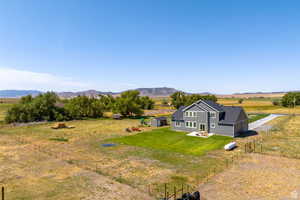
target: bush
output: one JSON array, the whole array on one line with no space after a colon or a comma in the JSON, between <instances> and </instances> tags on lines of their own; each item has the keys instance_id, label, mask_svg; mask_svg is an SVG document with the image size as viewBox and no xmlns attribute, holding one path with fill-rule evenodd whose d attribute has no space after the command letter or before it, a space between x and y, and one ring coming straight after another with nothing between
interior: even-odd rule
<instances>
[{"instance_id":1,"label":"bush","mask_svg":"<svg viewBox=\"0 0 300 200\"><path fill-rule=\"evenodd\" d=\"M279 106L280 105L280 101L278 100L273 100L272 103L274 106Z\"/></svg>"},{"instance_id":2,"label":"bush","mask_svg":"<svg viewBox=\"0 0 300 200\"><path fill-rule=\"evenodd\" d=\"M297 105L300 105L300 92L290 92L286 94L285 94L282 99L281 104L282 102L282 106L287 107L293 107Z\"/></svg>"},{"instance_id":3,"label":"bush","mask_svg":"<svg viewBox=\"0 0 300 200\"><path fill-rule=\"evenodd\" d=\"M244 100L243 99L239 99L238 102L240 104L242 104Z\"/></svg>"}]
</instances>

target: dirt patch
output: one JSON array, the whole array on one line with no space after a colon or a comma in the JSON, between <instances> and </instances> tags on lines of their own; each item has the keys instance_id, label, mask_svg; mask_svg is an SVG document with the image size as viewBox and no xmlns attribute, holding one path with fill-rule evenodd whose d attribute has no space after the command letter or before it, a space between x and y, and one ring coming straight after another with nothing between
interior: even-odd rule
<instances>
[{"instance_id":1,"label":"dirt patch","mask_svg":"<svg viewBox=\"0 0 300 200\"><path fill-rule=\"evenodd\" d=\"M200 186L200 190L207 200L241 200L239 199L250 200L257 199L261 200L284 199L293 198L298 195L298 191L300 188L300 160L255 154L254 154L242 160L237 164L231 168L213 178L212 180L207 183ZM296 199L300 199L299 195Z\"/></svg>"}]
</instances>

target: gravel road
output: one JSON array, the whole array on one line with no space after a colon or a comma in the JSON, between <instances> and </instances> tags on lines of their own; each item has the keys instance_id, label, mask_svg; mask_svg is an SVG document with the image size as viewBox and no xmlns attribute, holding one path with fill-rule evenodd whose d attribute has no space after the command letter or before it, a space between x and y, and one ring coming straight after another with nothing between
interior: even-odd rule
<instances>
[{"instance_id":1,"label":"gravel road","mask_svg":"<svg viewBox=\"0 0 300 200\"><path fill-rule=\"evenodd\" d=\"M249 124L249 130L254 130L258 128L268 122L278 117L282 116L284 115L278 114L270 114L270 115L262 119L256 121Z\"/></svg>"}]
</instances>

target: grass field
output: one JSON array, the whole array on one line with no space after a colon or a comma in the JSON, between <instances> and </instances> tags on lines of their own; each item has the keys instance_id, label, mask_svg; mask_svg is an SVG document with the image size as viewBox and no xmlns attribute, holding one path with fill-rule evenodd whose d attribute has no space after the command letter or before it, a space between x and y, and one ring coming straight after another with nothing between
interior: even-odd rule
<instances>
[{"instance_id":1,"label":"grass field","mask_svg":"<svg viewBox=\"0 0 300 200\"><path fill-rule=\"evenodd\" d=\"M248 115L248 119L249 118L248 122L251 123L255 121L259 120L268 116L270 115L268 114L257 114L255 115Z\"/></svg>"},{"instance_id":2,"label":"grass field","mask_svg":"<svg viewBox=\"0 0 300 200\"><path fill-rule=\"evenodd\" d=\"M185 154L196 155L202 155L207 152L213 150L217 149L221 149L226 144L232 141L232 138L224 136L217 136L217 135L207 138L202 138L186 136L186 132L181 132L173 131L168 128L164 128L160 129L157 129L147 132L140 133L132 136L126 136L119 138L109 140L115 142L122 144L130 145L149 148L158 150L162 150L181 153Z\"/></svg>"},{"instance_id":3,"label":"grass field","mask_svg":"<svg viewBox=\"0 0 300 200\"><path fill-rule=\"evenodd\" d=\"M150 127L142 128L144 132L135 136L136 133L126 133L125 128L139 125L139 120L129 119L120 120L103 119L99 120L71 121L66 124L70 126L76 126L72 129L62 129L58 130L50 129L55 123L49 123L26 126L20 126L3 125L0 129L0 181L7 189L7 199L41 199L45 200L60 199L81 199L86 196L90 199L102 199L101 194L110 193L109 199L116 199L121 196L129 200L137 198L142 199L152 199L146 193L148 184L159 183L167 183L174 184L185 183L196 184L204 180L212 166L221 172L225 166L224 159L228 158L236 152L226 152L222 150L207 151L205 155L200 148L195 151L191 148L184 153L183 144L192 145L199 144L206 144L208 148L214 149L220 147L222 140L217 146L204 141L185 138L182 133L177 133L176 140L183 139L182 144L177 140L176 148L170 147L163 150L162 143L155 148L151 146L145 147L141 145L119 145L112 147L104 147L100 145L113 138L124 138L124 136L131 136L139 143L141 135L145 133L153 142L155 133L160 133L164 130L166 134L174 134L167 129L154 130ZM172 141L165 137L165 140ZM228 142L228 138L223 138ZM163 138L160 136L156 139Z\"/></svg>"}]
</instances>

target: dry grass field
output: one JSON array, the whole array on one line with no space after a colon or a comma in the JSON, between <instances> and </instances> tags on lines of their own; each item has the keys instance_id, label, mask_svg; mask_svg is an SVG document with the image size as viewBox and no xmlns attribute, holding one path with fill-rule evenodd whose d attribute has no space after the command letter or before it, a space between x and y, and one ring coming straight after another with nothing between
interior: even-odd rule
<instances>
[{"instance_id":1,"label":"dry grass field","mask_svg":"<svg viewBox=\"0 0 300 200\"><path fill-rule=\"evenodd\" d=\"M0 128L0 184L7 188L7 199L94 199L103 199L103 195L107 194L108 199L117 199L121 196L125 199L152 199L147 193L147 185L166 183L172 184L187 183L195 185L205 180L208 173L214 166L218 172L224 169L224 159L229 157L235 152L225 152L221 150L215 150L201 156L192 155L135 146L121 145L110 147L104 147L100 144L107 143L107 139L136 134L137 133L127 133L124 129L128 127L137 126L140 120L127 119L121 120L103 119L99 120L90 120L66 122L70 126L74 126L76 128L56 130L50 128L55 123L49 123L26 126L15 126L5 125ZM151 130L153 128L147 127L143 131Z\"/></svg>"},{"instance_id":2,"label":"dry grass field","mask_svg":"<svg viewBox=\"0 0 300 200\"><path fill-rule=\"evenodd\" d=\"M245 110L246 112L251 113L259 113L288 114L300 114L300 106L298 106L295 108L288 108L280 106L274 106L272 103L272 99L245 99L242 104L240 104L238 103L238 99L220 99L219 98L218 103L228 106L242 106Z\"/></svg>"}]
</instances>

